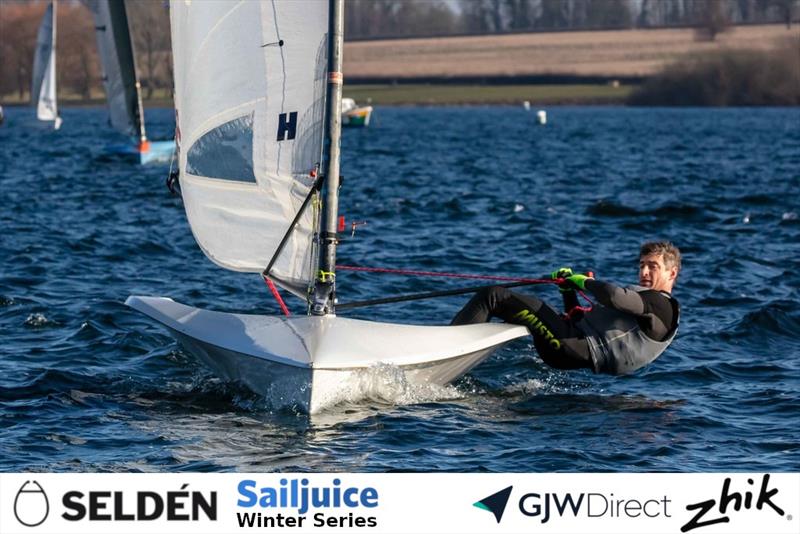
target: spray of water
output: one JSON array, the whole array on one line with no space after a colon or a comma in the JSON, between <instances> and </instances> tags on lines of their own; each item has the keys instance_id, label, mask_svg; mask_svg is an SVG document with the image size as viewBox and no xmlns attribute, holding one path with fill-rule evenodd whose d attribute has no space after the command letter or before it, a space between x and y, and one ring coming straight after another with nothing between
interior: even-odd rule
<instances>
[{"instance_id":1,"label":"spray of water","mask_svg":"<svg viewBox=\"0 0 800 534\"><path fill-rule=\"evenodd\" d=\"M409 381L404 371L395 365L380 363L368 368L359 370L351 374L347 379L347 386L342 389L342 394L328 403L324 409L328 409L343 402L350 403L366 403L375 402L383 404L406 405L445 400L452 400L462 398L463 394L456 387L449 385L440 385L429 383L419 383Z\"/></svg>"}]
</instances>

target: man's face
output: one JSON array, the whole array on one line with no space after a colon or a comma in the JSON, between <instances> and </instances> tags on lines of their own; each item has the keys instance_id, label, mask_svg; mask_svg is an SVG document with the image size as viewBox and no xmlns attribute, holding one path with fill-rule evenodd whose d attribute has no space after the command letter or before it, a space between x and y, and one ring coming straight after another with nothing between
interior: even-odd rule
<instances>
[{"instance_id":1,"label":"man's face","mask_svg":"<svg viewBox=\"0 0 800 534\"><path fill-rule=\"evenodd\" d=\"M676 266L666 267L662 254L651 254L640 257L639 278L639 285L653 290L671 292L675 280L677 275L677 270Z\"/></svg>"}]
</instances>

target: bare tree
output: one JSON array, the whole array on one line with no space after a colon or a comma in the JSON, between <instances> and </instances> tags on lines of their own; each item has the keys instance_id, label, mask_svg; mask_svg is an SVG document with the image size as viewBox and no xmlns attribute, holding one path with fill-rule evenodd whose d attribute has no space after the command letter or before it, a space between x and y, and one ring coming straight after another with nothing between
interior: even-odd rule
<instances>
[{"instance_id":1,"label":"bare tree","mask_svg":"<svg viewBox=\"0 0 800 534\"><path fill-rule=\"evenodd\" d=\"M585 5L585 20L584 24L590 27L605 28L625 28L630 27L632 20L632 15L629 4L626 0L586 0Z\"/></svg>"},{"instance_id":2,"label":"bare tree","mask_svg":"<svg viewBox=\"0 0 800 534\"><path fill-rule=\"evenodd\" d=\"M81 96L85 100L90 99L92 90L99 82L99 61L95 45L94 28L92 20L85 8L80 4L63 2L59 4L58 61L62 86Z\"/></svg>"},{"instance_id":3,"label":"bare tree","mask_svg":"<svg viewBox=\"0 0 800 534\"><path fill-rule=\"evenodd\" d=\"M483 33L489 33L491 30L490 13L487 4L480 0L471 1L462 4L462 16L465 21L464 25L468 32L480 34Z\"/></svg>"},{"instance_id":4,"label":"bare tree","mask_svg":"<svg viewBox=\"0 0 800 534\"><path fill-rule=\"evenodd\" d=\"M154 90L168 88L171 84L171 45L168 7L162 2L150 0L151 1L126 2L130 29L136 55L137 66L142 84L146 91L145 98L152 98Z\"/></svg>"},{"instance_id":5,"label":"bare tree","mask_svg":"<svg viewBox=\"0 0 800 534\"><path fill-rule=\"evenodd\" d=\"M504 13L504 4L503 0L487 0L489 11L492 23L492 28L493 32L498 33L505 31L506 27Z\"/></svg>"},{"instance_id":6,"label":"bare tree","mask_svg":"<svg viewBox=\"0 0 800 534\"><path fill-rule=\"evenodd\" d=\"M544 29L560 29L568 27L569 21L568 11L570 7L569 3L561 0L542 0L542 4L541 14L537 22L538 27Z\"/></svg>"},{"instance_id":7,"label":"bare tree","mask_svg":"<svg viewBox=\"0 0 800 534\"><path fill-rule=\"evenodd\" d=\"M795 9L796 10L800 10L800 0L773 0L772 5L776 7L786 25L787 29L791 29L791 25Z\"/></svg>"},{"instance_id":8,"label":"bare tree","mask_svg":"<svg viewBox=\"0 0 800 534\"><path fill-rule=\"evenodd\" d=\"M21 101L30 90L33 59L38 28L47 5L46 3L26 3L1 1L0 6L0 64L2 69L0 79L1 93L6 94L16 91Z\"/></svg>"},{"instance_id":9,"label":"bare tree","mask_svg":"<svg viewBox=\"0 0 800 534\"><path fill-rule=\"evenodd\" d=\"M693 5L694 22L697 28L697 35L699 39L708 40L713 41L719 33L726 31L730 25L730 16L726 9L727 3L723 0L694 0Z\"/></svg>"},{"instance_id":10,"label":"bare tree","mask_svg":"<svg viewBox=\"0 0 800 534\"><path fill-rule=\"evenodd\" d=\"M436 0L434 1L427 0L423 1L405 1L399 4L398 8L393 14L395 29L400 35L409 36L427 36L451 34L457 29L459 21L450 6L444 2Z\"/></svg>"},{"instance_id":11,"label":"bare tree","mask_svg":"<svg viewBox=\"0 0 800 534\"><path fill-rule=\"evenodd\" d=\"M534 6L531 0L506 0L506 11L509 15L509 19L508 23L509 29L516 30L523 30L533 28L534 12Z\"/></svg>"}]
</instances>

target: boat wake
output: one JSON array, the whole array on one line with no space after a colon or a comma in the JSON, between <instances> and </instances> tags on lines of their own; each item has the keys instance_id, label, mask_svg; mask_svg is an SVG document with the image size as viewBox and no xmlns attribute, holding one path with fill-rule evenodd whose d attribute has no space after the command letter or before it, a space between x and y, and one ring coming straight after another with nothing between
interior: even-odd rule
<instances>
[{"instance_id":1,"label":"boat wake","mask_svg":"<svg viewBox=\"0 0 800 534\"><path fill-rule=\"evenodd\" d=\"M328 410L343 403L374 403L398 405L407 405L446 400L453 400L463 398L464 394L458 390L455 386L413 381L409 380L405 372L397 366L383 363L379 363L370 367L353 372L346 379L347 383L335 397L331 397L321 410Z\"/></svg>"}]
</instances>

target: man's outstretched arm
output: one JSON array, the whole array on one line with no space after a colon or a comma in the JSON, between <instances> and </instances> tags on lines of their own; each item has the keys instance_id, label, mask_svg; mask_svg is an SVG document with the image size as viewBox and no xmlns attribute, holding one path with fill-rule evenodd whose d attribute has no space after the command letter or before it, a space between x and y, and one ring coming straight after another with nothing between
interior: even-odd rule
<instances>
[{"instance_id":1,"label":"man's outstretched arm","mask_svg":"<svg viewBox=\"0 0 800 534\"><path fill-rule=\"evenodd\" d=\"M623 288L611 283L599 281L582 275L574 275L566 279L576 287L590 292L600 304L642 318L641 324L646 334L653 339L664 339L672 329L677 319L670 299L658 291L653 290L639 291Z\"/></svg>"}]
</instances>

